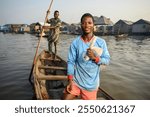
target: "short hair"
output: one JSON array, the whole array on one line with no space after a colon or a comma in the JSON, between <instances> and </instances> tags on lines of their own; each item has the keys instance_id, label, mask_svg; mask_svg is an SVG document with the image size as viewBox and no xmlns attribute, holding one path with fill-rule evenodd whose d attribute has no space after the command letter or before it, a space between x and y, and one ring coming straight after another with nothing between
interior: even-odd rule
<instances>
[{"instance_id":1,"label":"short hair","mask_svg":"<svg viewBox=\"0 0 150 117\"><path fill-rule=\"evenodd\" d=\"M55 9L54 14L58 12L59 14L59 12L60 11L56 10Z\"/></svg>"},{"instance_id":2,"label":"short hair","mask_svg":"<svg viewBox=\"0 0 150 117\"><path fill-rule=\"evenodd\" d=\"M81 24L83 20L85 17L91 17L94 24L94 18L90 13L86 13L82 15L81 20Z\"/></svg>"}]
</instances>

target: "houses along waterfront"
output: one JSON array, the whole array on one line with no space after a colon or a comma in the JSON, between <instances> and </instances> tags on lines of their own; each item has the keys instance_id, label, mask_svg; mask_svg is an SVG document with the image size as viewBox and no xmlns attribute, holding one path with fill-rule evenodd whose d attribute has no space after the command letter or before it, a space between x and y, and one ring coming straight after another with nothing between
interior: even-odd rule
<instances>
[{"instance_id":1,"label":"houses along waterfront","mask_svg":"<svg viewBox=\"0 0 150 117\"><path fill-rule=\"evenodd\" d=\"M133 35L150 35L150 21L145 20L143 19L139 19L138 21L134 22L120 19L115 23L112 22L111 19L104 16L99 16L101 17L94 16L95 24L95 34L98 35L118 35L122 34ZM44 23L40 22L36 22L29 25L25 24L6 24L2 26L0 26L0 31L6 33L23 33L27 32L28 33L37 34L41 31L41 27L42 27ZM79 34L83 33L81 31L80 23L75 23L69 24L65 22L62 22L61 31L61 33L72 34ZM49 29L47 29L46 28L45 33L47 33ZM47 24L46 24L47 26L49 25Z\"/></svg>"}]
</instances>

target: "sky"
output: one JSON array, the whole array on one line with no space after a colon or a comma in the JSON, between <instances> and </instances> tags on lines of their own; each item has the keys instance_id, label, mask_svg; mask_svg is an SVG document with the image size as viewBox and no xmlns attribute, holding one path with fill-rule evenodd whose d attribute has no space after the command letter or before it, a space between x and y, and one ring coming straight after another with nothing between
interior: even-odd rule
<instances>
[{"instance_id":1,"label":"sky","mask_svg":"<svg viewBox=\"0 0 150 117\"><path fill-rule=\"evenodd\" d=\"M106 17L111 19L114 23L121 19L135 22L139 20L140 19L144 19L150 21L150 0L53 0L53 3L50 12L49 18L53 17L53 13L55 10L59 10L60 14L60 18L61 20L71 24L72 23L79 23L80 21L81 16L85 13L90 13L94 16L98 16L99 17L102 15ZM9 24L20 24L24 23L25 24L29 24L37 22L44 22L46 14L46 10L47 11L50 4L51 0L0 0L0 25Z\"/></svg>"}]
</instances>

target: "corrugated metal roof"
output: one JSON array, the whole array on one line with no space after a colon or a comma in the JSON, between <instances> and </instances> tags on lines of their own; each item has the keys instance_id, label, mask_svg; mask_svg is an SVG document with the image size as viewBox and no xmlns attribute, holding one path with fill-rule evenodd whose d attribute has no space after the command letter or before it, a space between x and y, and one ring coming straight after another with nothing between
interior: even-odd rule
<instances>
[{"instance_id":1,"label":"corrugated metal roof","mask_svg":"<svg viewBox=\"0 0 150 117\"><path fill-rule=\"evenodd\" d=\"M144 20L145 19L141 19L137 21L133 24L149 24L150 26L150 21Z\"/></svg>"},{"instance_id":2,"label":"corrugated metal roof","mask_svg":"<svg viewBox=\"0 0 150 117\"><path fill-rule=\"evenodd\" d=\"M109 19L111 18L106 18L105 16L101 16L98 18L95 17L96 21L95 22L96 25L113 25L113 22Z\"/></svg>"},{"instance_id":3,"label":"corrugated metal roof","mask_svg":"<svg viewBox=\"0 0 150 117\"><path fill-rule=\"evenodd\" d=\"M132 25L134 23L132 21L122 20L123 22L129 25Z\"/></svg>"},{"instance_id":4,"label":"corrugated metal roof","mask_svg":"<svg viewBox=\"0 0 150 117\"><path fill-rule=\"evenodd\" d=\"M95 16L94 17L94 22L96 23L98 21L99 17Z\"/></svg>"},{"instance_id":5,"label":"corrugated metal roof","mask_svg":"<svg viewBox=\"0 0 150 117\"><path fill-rule=\"evenodd\" d=\"M123 24L132 25L134 23L132 21L122 20L120 19L119 21L115 23L115 25L119 24Z\"/></svg>"}]
</instances>

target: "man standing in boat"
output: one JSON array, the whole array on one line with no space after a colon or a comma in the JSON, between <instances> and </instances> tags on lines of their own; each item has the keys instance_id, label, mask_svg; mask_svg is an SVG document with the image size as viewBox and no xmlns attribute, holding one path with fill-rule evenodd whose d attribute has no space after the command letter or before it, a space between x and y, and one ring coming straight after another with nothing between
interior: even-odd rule
<instances>
[{"instance_id":1,"label":"man standing in boat","mask_svg":"<svg viewBox=\"0 0 150 117\"><path fill-rule=\"evenodd\" d=\"M57 45L59 41L60 28L61 24L61 20L59 18L59 11L55 10L57 11L54 11L54 18L48 19L47 18L47 23L51 24L50 25L49 30L50 28L48 39L48 49L51 54L52 51L52 45L54 42L55 50L55 56L57 53Z\"/></svg>"},{"instance_id":2,"label":"man standing in boat","mask_svg":"<svg viewBox=\"0 0 150 117\"><path fill-rule=\"evenodd\" d=\"M97 93L100 82L100 65L103 64L109 64L110 58L110 57L105 40L101 38L96 36L93 34L94 30L94 19L92 15L88 13L85 13L81 18L81 26L83 33L82 35L78 37L71 43L69 51L67 64L68 64L67 68L67 72L68 78L69 83L64 92L64 96L63 99L68 100L74 99L77 96L81 96L82 99L87 100L96 100L97 96Z\"/></svg>"}]
</instances>

